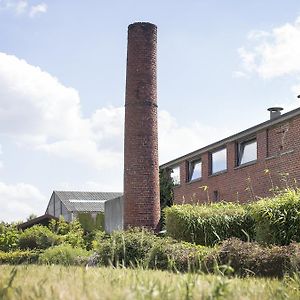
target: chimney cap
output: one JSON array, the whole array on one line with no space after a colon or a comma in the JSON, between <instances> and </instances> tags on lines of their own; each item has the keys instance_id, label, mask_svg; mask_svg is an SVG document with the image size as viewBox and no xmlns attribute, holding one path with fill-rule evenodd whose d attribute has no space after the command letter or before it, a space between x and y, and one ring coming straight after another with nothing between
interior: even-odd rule
<instances>
[{"instance_id":1,"label":"chimney cap","mask_svg":"<svg viewBox=\"0 0 300 300\"><path fill-rule=\"evenodd\" d=\"M129 29L136 26L150 28L155 27L153 28L157 28L158 27L154 24L150 22L135 22L131 24L128 26L128 30Z\"/></svg>"},{"instance_id":2,"label":"chimney cap","mask_svg":"<svg viewBox=\"0 0 300 300\"><path fill-rule=\"evenodd\" d=\"M279 112L283 110L283 108L281 107L271 107L267 109L268 111L273 112Z\"/></svg>"}]
</instances>

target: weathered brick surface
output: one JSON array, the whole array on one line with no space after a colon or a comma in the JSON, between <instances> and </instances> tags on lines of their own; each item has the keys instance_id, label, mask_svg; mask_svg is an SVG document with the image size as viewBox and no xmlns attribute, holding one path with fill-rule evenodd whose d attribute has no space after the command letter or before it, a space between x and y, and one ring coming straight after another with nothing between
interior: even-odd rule
<instances>
[{"instance_id":1,"label":"weathered brick surface","mask_svg":"<svg viewBox=\"0 0 300 300\"><path fill-rule=\"evenodd\" d=\"M157 128L157 82L156 66L157 60L156 56L157 52L157 29L155 25L148 23L135 23L128 26L128 41L126 87L125 112L125 133L124 156L124 228L140 226L156 229L160 218L159 189L158 139Z\"/></svg>"},{"instance_id":2,"label":"weathered brick surface","mask_svg":"<svg viewBox=\"0 0 300 300\"><path fill-rule=\"evenodd\" d=\"M214 201L214 191L218 191L219 196L219 200L246 202L254 200L258 198L272 195L271 189L275 187L283 188L287 186L293 186L300 183L300 141L299 137L300 129L300 115L287 121L257 132L256 134L257 142L257 161L253 164L237 167L236 141L227 144L227 172L217 175L209 175L210 165L209 153L207 152L201 155L202 163L202 178L192 183L188 182L188 161L184 161L180 163L181 179L181 185L174 188L175 199L175 203L192 203ZM204 186L208 187L205 191Z\"/></svg>"}]
</instances>

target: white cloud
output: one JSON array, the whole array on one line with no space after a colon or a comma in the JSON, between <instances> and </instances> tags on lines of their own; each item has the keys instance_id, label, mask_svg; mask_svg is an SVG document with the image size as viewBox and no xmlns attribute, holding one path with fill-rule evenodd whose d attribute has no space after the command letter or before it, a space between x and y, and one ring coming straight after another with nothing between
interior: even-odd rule
<instances>
[{"instance_id":1,"label":"white cloud","mask_svg":"<svg viewBox=\"0 0 300 300\"><path fill-rule=\"evenodd\" d=\"M0 10L6 10L11 11L17 15L27 15L32 18L42 13L46 13L48 8L47 4L43 2L35 5L30 5L30 1L26 0L3 0L1 1L0 2Z\"/></svg>"},{"instance_id":2,"label":"white cloud","mask_svg":"<svg viewBox=\"0 0 300 300\"><path fill-rule=\"evenodd\" d=\"M19 183L14 185L10 185L0 181L0 204L1 208L0 213L0 221L4 221L8 222L21 220L25 221L28 216L33 213L39 215L45 212L45 203L47 203L47 199L37 188L32 185L23 183Z\"/></svg>"},{"instance_id":3,"label":"white cloud","mask_svg":"<svg viewBox=\"0 0 300 300\"><path fill-rule=\"evenodd\" d=\"M20 147L25 147L29 150L46 152L50 155L74 162L80 162L94 169L99 170L99 177L88 180L81 185L69 183L61 184L66 189L85 190L122 191L123 161L123 143L124 107L105 107L97 109L90 117L82 117L79 93L73 88L64 86L57 78L17 57L0 52L0 135L4 135ZM193 122L187 125L180 125L173 116L166 111L159 111L159 147L160 163L165 162L217 140L229 132L222 128L211 128L197 122ZM43 213L48 199L35 187L29 184L21 183L9 185L0 180L0 219L8 221L24 219L32 213L39 214Z\"/></svg>"},{"instance_id":4,"label":"white cloud","mask_svg":"<svg viewBox=\"0 0 300 300\"><path fill-rule=\"evenodd\" d=\"M208 126L201 123L197 121L194 121L184 126L179 124L176 120L169 112L165 111L159 111L159 143L160 163L164 163L170 160L198 149L209 144L217 141L233 132L225 127L220 128Z\"/></svg>"},{"instance_id":5,"label":"white cloud","mask_svg":"<svg viewBox=\"0 0 300 300\"><path fill-rule=\"evenodd\" d=\"M83 118L81 114L80 100L78 92L74 88L65 87L55 78L38 67L32 66L25 61L11 55L0 53L0 133L11 137L20 145L30 147L37 150L42 150L61 157L66 157L84 162L99 168L109 166L113 166L121 162L122 137L123 109L110 107L97 110L91 118ZM120 141L115 143L116 139Z\"/></svg>"},{"instance_id":6,"label":"white cloud","mask_svg":"<svg viewBox=\"0 0 300 300\"><path fill-rule=\"evenodd\" d=\"M94 168L102 169L115 167L119 166L122 173L124 111L124 107L106 107L99 109L89 118L83 118L81 114L80 99L78 92L74 89L63 85L56 78L36 67L14 56L0 53L0 134L4 134L10 137L21 146L25 146L39 151L43 151L67 159L83 162ZM225 135L227 130L211 128L197 122L192 123L187 126L179 125L174 118L167 111L160 111L159 116L159 125L160 157L161 162L196 149Z\"/></svg>"},{"instance_id":7,"label":"white cloud","mask_svg":"<svg viewBox=\"0 0 300 300\"><path fill-rule=\"evenodd\" d=\"M3 161L0 160L0 169L4 168L2 167L4 166ZM2 147L0 143L0 154L1 156L3 152L2 151Z\"/></svg>"},{"instance_id":8,"label":"white cloud","mask_svg":"<svg viewBox=\"0 0 300 300\"><path fill-rule=\"evenodd\" d=\"M35 17L35 16L40 14L48 12L47 11L48 7L46 3L41 3L37 5L31 7L29 14L29 15L31 18Z\"/></svg>"},{"instance_id":9,"label":"white cloud","mask_svg":"<svg viewBox=\"0 0 300 300\"><path fill-rule=\"evenodd\" d=\"M110 192L122 192L122 187L118 184L118 180L115 180L117 176L118 178L119 176L122 181L123 174L122 172L118 173L114 171L114 180L111 180L112 177L107 178L107 180L103 179L97 181L95 180L90 180L78 185L79 184L75 184L68 182L63 182L58 185L56 189L59 190L83 191Z\"/></svg>"},{"instance_id":10,"label":"white cloud","mask_svg":"<svg viewBox=\"0 0 300 300\"><path fill-rule=\"evenodd\" d=\"M257 40L262 38L269 37L270 35L270 33L262 30L253 30L249 32L247 38L250 40Z\"/></svg>"},{"instance_id":11,"label":"white cloud","mask_svg":"<svg viewBox=\"0 0 300 300\"><path fill-rule=\"evenodd\" d=\"M235 73L234 71L232 75L233 77L234 78L249 78L249 75L245 72L239 71L235 71Z\"/></svg>"},{"instance_id":12,"label":"white cloud","mask_svg":"<svg viewBox=\"0 0 300 300\"><path fill-rule=\"evenodd\" d=\"M248 72L252 72L257 74L261 77L267 79L273 78L286 75L299 75L300 71L300 58L299 54L300 50L300 18L298 18L292 23L287 23L281 26L275 28L268 32L262 31L252 31L248 36L250 47L241 47L238 51L243 64L244 69Z\"/></svg>"},{"instance_id":13,"label":"white cloud","mask_svg":"<svg viewBox=\"0 0 300 300\"><path fill-rule=\"evenodd\" d=\"M14 5L14 7L16 14L20 15L26 12L27 8L28 8L28 4L27 1L21 0L22 1L17 1Z\"/></svg>"}]
</instances>

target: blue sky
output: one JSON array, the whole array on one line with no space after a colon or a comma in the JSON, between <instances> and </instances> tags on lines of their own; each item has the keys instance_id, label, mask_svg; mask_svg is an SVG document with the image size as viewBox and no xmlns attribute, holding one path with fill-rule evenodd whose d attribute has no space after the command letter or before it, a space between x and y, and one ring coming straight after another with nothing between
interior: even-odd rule
<instances>
[{"instance_id":1,"label":"blue sky","mask_svg":"<svg viewBox=\"0 0 300 300\"><path fill-rule=\"evenodd\" d=\"M159 140L160 162L162 163L268 119L267 107L282 105L286 111L298 107L300 103L296 98L300 91L300 1L203 1L199 0L175 1L135 1L82 1L0 0L0 219L7 221L25 219L30 213L43 214L52 190L70 190L122 191L123 161L123 113L125 86L127 25L136 21L149 21L158 25L158 66Z\"/></svg>"}]
</instances>

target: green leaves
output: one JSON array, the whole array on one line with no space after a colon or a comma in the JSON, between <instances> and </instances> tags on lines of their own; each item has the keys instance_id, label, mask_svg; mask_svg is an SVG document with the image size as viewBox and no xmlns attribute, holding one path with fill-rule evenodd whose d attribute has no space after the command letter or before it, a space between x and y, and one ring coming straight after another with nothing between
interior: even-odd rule
<instances>
[{"instance_id":1,"label":"green leaves","mask_svg":"<svg viewBox=\"0 0 300 300\"><path fill-rule=\"evenodd\" d=\"M254 228L254 223L252 218L248 214L244 207L238 204L230 203L213 203L215 204L193 205L176 205L165 209L167 234L176 239L195 243L208 246L214 245L220 241L230 237L237 237L243 240L247 240L249 237L253 238Z\"/></svg>"},{"instance_id":2,"label":"green leaves","mask_svg":"<svg viewBox=\"0 0 300 300\"><path fill-rule=\"evenodd\" d=\"M288 189L276 196L277 197L263 199L253 204L249 205L249 212L255 221L255 237L258 242L272 244L286 245L294 241L300 242L300 191L296 189Z\"/></svg>"},{"instance_id":3,"label":"green leaves","mask_svg":"<svg viewBox=\"0 0 300 300\"><path fill-rule=\"evenodd\" d=\"M17 249L18 245L19 237L19 232L16 227L17 226L11 225L7 225L1 224L0 233L0 251L11 251Z\"/></svg>"},{"instance_id":4,"label":"green leaves","mask_svg":"<svg viewBox=\"0 0 300 300\"><path fill-rule=\"evenodd\" d=\"M261 243L271 244L286 245L293 241L300 242L300 190L287 189L273 198L267 198L247 205L243 205L232 203L221 203L198 205L177 205L165 209L166 219L166 226L168 235L176 239L192 242L206 246L213 245L225 239L232 237L236 237L245 240L255 240Z\"/></svg>"}]
</instances>

